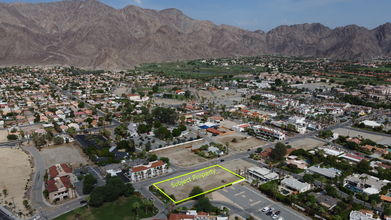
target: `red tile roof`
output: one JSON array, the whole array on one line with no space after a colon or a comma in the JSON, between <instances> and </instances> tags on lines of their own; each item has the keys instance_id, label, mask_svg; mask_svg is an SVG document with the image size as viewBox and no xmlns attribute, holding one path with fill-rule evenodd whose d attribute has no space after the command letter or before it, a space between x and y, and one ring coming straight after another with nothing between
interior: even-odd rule
<instances>
[{"instance_id":1,"label":"red tile roof","mask_svg":"<svg viewBox=\"0 0 391 220\"><path fill-rule=\"evenodd\" d=\"M58 172L56 168L56 166L51 166L53 167L49 167L49 176L52 178L56 177L59 173Z\"/></svg>"},{"instance_id":2,"label":"red tile roof","mask_svg":"<svg viewBox=\"0 0 391 220\"><path fill-rule=\"evenodd\" d=\"M68 173L72 173L72 171L67 164L61 164L62 169L63 167L64 172Z\"/></svg>"},{"instance_id":3,"label":"red tile roof","mask_svg":"<svg viewBox=\"0 0 391 220\"><path fill-rule=\"evenodd\" d=\"M53 192L58 191L58 189L55 184L55 180L54 179L50 179L52 180L47 181L47 188L49 192Z\"/></svg>"},{"instance_id":4,"label":"red tile roof","mask_svg":"<svg viewBox=\"0 0 391 220\"><path fill-rule=\"evenodd\" d=\"M71 182L70 181L66 176L62 176L61 178L60 176L60 179L62 182L64 186L64 187L69 188L73 187L72 186Z\"/></svg>"},{"instance_id":5,"label":"red tile roof","mask_svg":"<svg viewBox=\"0 0 391 220\"><path fill-rule=\"evenodd\" d=\"M189 219L193 219L196 217L193 215L189 215L177 213L173 213L171 215L170 213L170 217L169 220L176 220Z\"/></svg>"},{"instance_id":6,"label":"red tile roof","mask_svg":"<svg viewBox=\"0 0 391 220\"><path fill-rule=\"evenodd\" d=\"M210 128L206 129L206 131L217 134L219 134L223 133L223 132L213 128Z\"/></svg>"},{"instance_id":7,"label":"red tile roof","mask_svg":"<svg viewBox=\"0 0 391 220\"><path fill-rule=\"evenodd\" d=\"M156 167L163 166L164 164L164 162L160 160L160 161L153 162L150 167L144 166L139 166L132 168L132 173L143 171L149 169Z\"/></svg>"}]
</instances>

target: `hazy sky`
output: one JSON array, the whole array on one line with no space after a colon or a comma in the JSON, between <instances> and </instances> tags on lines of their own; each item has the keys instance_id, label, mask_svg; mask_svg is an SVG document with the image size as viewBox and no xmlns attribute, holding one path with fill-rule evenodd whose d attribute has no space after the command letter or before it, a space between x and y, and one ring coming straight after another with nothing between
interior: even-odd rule
<instances>
[{"instance_id":1,"label":"hazy sky","mask_svg":"<svg viewBox=\"0 0 391 220\"><path fill-rule=\"evenodd\" d=\"M387 22L391 22L391 16L389 13L391 6L391 0L375 0L371 1L367 0L244 0L240 1L236 0L102 0L100 1L115 8L119 9L131 4L150 9L162 10L168 8L176 8L180 10L189 17L199 20L209 20L219 25L224 24L238 26L252 31L257 30L268 31L280 25L287 25L307 23L321 23L331 28L355 24L371 29ZM33 3L42 2L52 2L49 0L1 0L6 3L15 2L29 2Z\"/></svg>"}]
</instances>

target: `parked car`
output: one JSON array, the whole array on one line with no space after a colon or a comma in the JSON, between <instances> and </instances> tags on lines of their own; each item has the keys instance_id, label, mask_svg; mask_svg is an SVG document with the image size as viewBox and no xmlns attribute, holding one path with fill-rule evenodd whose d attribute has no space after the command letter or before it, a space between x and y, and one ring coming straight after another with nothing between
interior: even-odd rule
<instances>
[{"instance_id":1,"label":"parked car","mask_svg":"<svg viewBox=\"0 0 391 220\"><path fill-rule=\"evenodd\" d=\"M80 204L84 204L88 202L84 200L82 200L81 199Z\"/></svg>"},{"instance_id":2,"label":"parked car","mask_svg":"<svg viewBox=\"0 0 391 220\"><path fill-rule=\"evenodd\" d=\"M265 212L269 210L269 207L265 206L267 207L264 207L262 211Z\"/></svg>"},{"instance_id":3,"label":"parked car","mask_svg":"<svg viewBox=\"0 0 391 220\"><path fill-rule=\"evenodd\" d=\"M278 217L278 215L274 214L270 217L273 219L277 219Z\"/></svg>"},{"instance_id":4,"label":"parked car","mask_svg":"<svg viewBox=\"0 0 391 220\"><path fill-rule=\"evenodd\" d=\"M224 159L221 159L220 162L224 162Z\"/></svg>"},{"instance_id":5,"label":"parked car","mask_svg":"<svg viewBox=\"0 0 391 220\"><path fill-rule=\"evenodd\" d=\"M273 211L270 211L270 210L265 214L268 215L273 215Z\"/></svg>"}]
</instances>

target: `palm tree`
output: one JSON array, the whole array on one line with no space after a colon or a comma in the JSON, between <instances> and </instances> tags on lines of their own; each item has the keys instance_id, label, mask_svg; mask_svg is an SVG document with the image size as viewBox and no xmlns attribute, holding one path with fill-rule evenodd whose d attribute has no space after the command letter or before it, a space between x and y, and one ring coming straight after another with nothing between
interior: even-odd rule
<instances>
[{"instance_id":1,"label":"palm tree","mask_svg":"<svg viewBox=\"0 0 391 220\"><path fill-rule=\"evenodd\" d=\"M142 200L145 206L145 214L147 214L147 209L149 204L149 200L145 198Z\"/></svg>"},{"instance_id":2,"label":"palm tree","mask_svg":"<svg viewBox=\"0 0 391 220\"><path fill-rule=\"evenodd\" d=\"M296 204L296 201L298 198L297 194L293 194L292 197L294 201L293 203Z\"/></svg>"},{"instance_id":3,"label":"palm tree","mask_svg":"<svg viewBox=\"0 0 391 220\"><path fill-rule=\"evenodd\" d=\"M369 196L368 195L364 193L363 195L362 193L362 198L364 202L364 207L365 207L367 200L368 202Z\"/></svg>"},{"instance_id":4,"label":"palm tree","mask_svg":"<svg viewBox=\"0 0 391 220\"><path fill-rule=\"evenodd\" d=\"M150 203L152 207L152 214L154 214L154 207L156 202L153 200L151 201L150 202Z\"/></svg>"},{"instance_id":5,"label":"palm tree","mask_svg":"<svg viewBox=\"0 0 391 220\"><path fill-rule=\"evenodd\" d=\"M136 210L136 214L138 217L138 210L140 206L140 203L136 202L133 203L133 208L137 209Z\"/></svg>"},{"instance_id":6,"label":"palm tree","mask_svg":"<svg viewBox=\"0 0 391 220\"><path fill-rule=\"evenodd\" d=\"M306 205L308 209L307 208L308 212L308 216L310 212L310 208L313 204L313 203L309 201L305 203L307 204Z\"/></svg>"},{"instance_id":7,"label":"palm tree","mask_svg":"<svg viewBox=\"0 0 391 220\"><path fill-rule=\"evenodd\" d=\"M371 203L371 205L373 209L374 210L377 205L377 202L374 200L372 200Z\"/></svg>"},{"instance_id":8,"label":"palm tree","mask_svg":"<svg viewBox=\"0 0 391 220\"><path fill-rule=\"evenodd\" d=\"M89 208L90 196L86 196L84 200L87 202L88 209L89 211Z\"/></svg>"},{"instance_id":9,"label":"palm tree","mask_svg":"<svg viewBox=\"0 0 391 220\"><path fill-rule=\"evenodd\" d=\"M228 140L225 144L227 148L226 147L227 151L227 156L229 153L229 144Z\"/></svg>"},{"instance_id":10,"label":"palm tree","mask_svg":"<svg viewBox=\"0 0 391 220\"><path fill-rule=\"evenodd\" d=\"M323 207L319 207L318 211L321 213L321 218L323 218L323 213L324 215L325 211Z\"/></svg>"},{"instance_id":11,"label":"palm tree","mask_svg":"<svg viewBox=\"0 0 391 220\"><path fill-rule=\"evenodd\" d=\"M81 210L78 206L78 208L74 208L76 209L74 210L76 214L76 218L79 219Z\"/></svg>"},{"instance_id":12,"label":"palm tree","mask_svg":"<svg viewBox=\"0 0 391 220\"><path fill-rule=\"evenodd\" d=\"M274 199L275 201L277 190L278 192L278 187L277 183L273 182L275 183L273 183L269 185L269 189L270 189L273 194L274 192Z\"/></svg>"}]
</instances>

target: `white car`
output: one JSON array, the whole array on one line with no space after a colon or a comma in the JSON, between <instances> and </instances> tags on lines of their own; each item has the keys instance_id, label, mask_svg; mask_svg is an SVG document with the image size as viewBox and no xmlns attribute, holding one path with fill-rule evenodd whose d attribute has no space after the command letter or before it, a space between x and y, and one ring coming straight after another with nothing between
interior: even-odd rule
<instances>
[{"instance_id":1,"label":"white car","mask_svg":"<svg viewBox=\"0 0 391 220\"><path fill-rule=\"evenodd\" d=\"M281 217L279 218L277 219L279 220L285 220Z\"/></svg>"},{"instance_id":2,"label":"white car","mask_svg":"<svg viewBox=\"0 0 391 220\"><path fill-rule=\"evenodd\" d=\"M274 208L270 208L269 212L270 211L274 211Z\"/></svg>"},{"instance_id":3,"label":"white car","mask_svg":"<svg viewBox=\"0 0 391 220\"><path fill-rule=\"evenodd\" d=\"M278 215L274 214L272 214L271 218L273 219L277 219L278 217Z\"/></svg>"},{"instance_id":4,"label":"white car","mask_svg":"<svg viewBox=\"0 0 391 220\"><path fill-rule=\"evenodd\" d=\"M41 217L39 215L35 217L34 220L39 220Z\"/></svg>"},{"instance_id":5,"label":"white car","mask_svg":"<svg viewBox=\"0 0 391 220\"><path fill-rule=\"evenodd\" d=\"M264 207L262 211L265 212L267 212L269 209L269 207L265 206L267 207Z\"/></svg>"}]
</instances>

